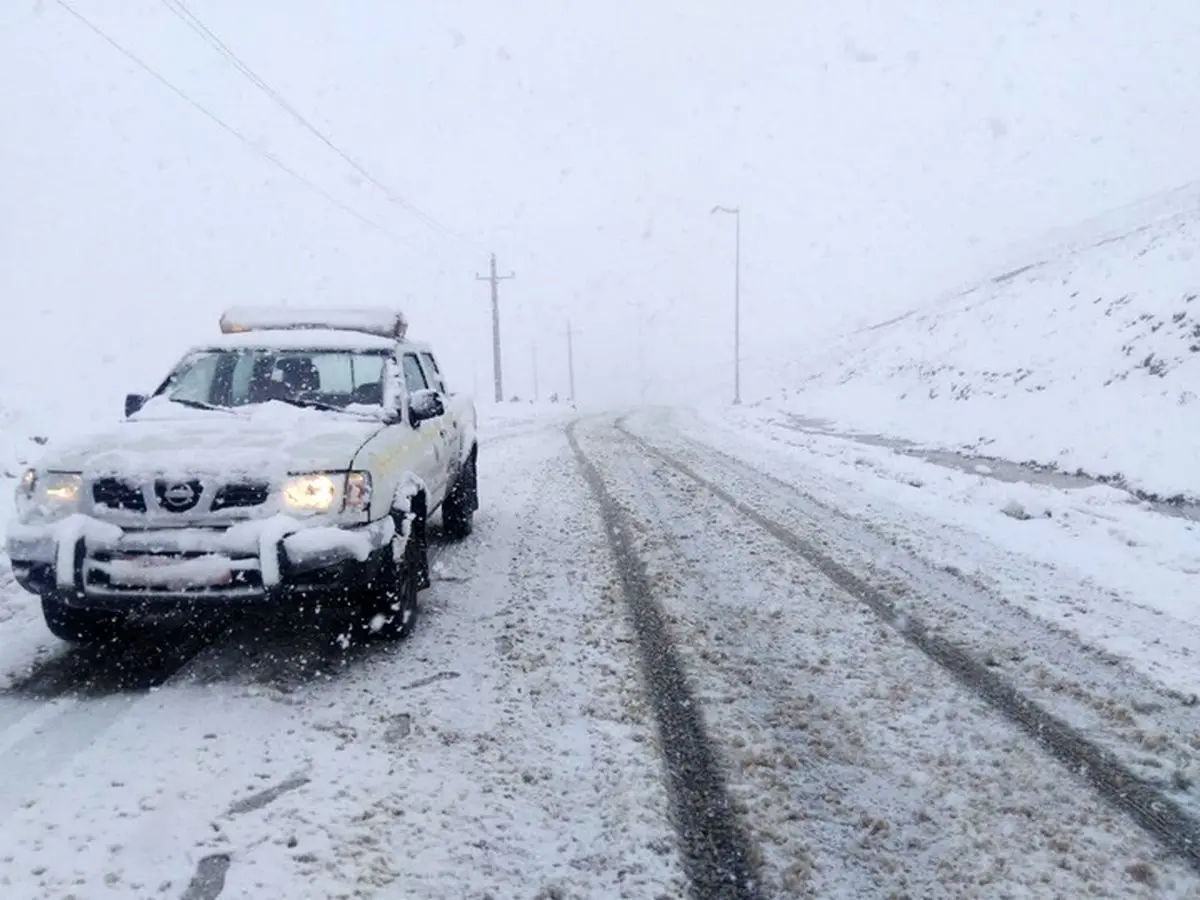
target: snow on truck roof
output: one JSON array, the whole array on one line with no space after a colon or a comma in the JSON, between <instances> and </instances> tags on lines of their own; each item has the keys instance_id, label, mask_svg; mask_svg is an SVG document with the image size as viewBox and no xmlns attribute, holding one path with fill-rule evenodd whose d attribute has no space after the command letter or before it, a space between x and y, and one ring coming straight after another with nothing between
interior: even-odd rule
<instances>
[{"instance_id":1,"label":"snow on truck roof","mask_svg":"<svg viewBox=\"0 0 1200 900\"><path fill-rule=\"evenodd\" d=\"M406 337L408 325L406 317L398 310L377 307L351 308L236 307L226 311L220 318L221 333L230 334L262 330L346 330L366 333L399 341Z\"/></svg>"},{"instance_id":2,"label":"snow on truck roof","mask_svg":"<svg viewBox=\"0 0 1200 900\"><path fill-rule=\"evenodd\" d=\"M399 344L396 340L350 330L316 329L293 330L279 329L268 329L222 335L218 338L207 341L201 346L205 349L224 350L250 350L254 349L285 350L372 351L391 351Z\"/></svg>"},{"instance_id":3,"label":"snow on truck roof","mask_svg":"<svg viewBox=\"0 0 1200 900\"><path fill-rule=\"evenodd\" d=\"M403 313L397 310L377 307L345 308L235 307L225 312L220 319L222 337L203 346L212 349L256 349L390 350L401 344L417 347L424 347L406 340L408 322Z\"/></svg>"}]
</instances>

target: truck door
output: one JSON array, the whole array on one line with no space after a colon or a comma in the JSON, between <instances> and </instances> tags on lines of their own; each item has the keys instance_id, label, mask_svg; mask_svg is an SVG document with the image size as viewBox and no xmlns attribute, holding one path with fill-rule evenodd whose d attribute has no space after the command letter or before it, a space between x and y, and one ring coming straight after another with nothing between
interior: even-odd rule
<instances>
[{"instance_id":1,"label":"truck door","mask_svg":"<svg viewBox=\"0 0 1200 900\"><path fill-rule=\"evenodd\" d=\"M450 396L444 376L436 359L431 351L422 350L419 355L428 383L440 392L446 400L447 412L445 426L445 444L448 455L448 468L451 475L455 477L464 455L463 437L465 425L457 419L460 413L459 405L450 402Z\"/></svg>"},{"instance_id":2,"label":"truck door","mask_svg":"<svg viewBox=\"0 0 1200 900\"><path fill-rule=\"evenodd\" d=\"M448 488L449 466L447 457L448 449L446 445L447 431L445 415L422 421L413 436L419 469L417 473L425 483L431 495L428 499L431 510L442 503ZM416 352L405 352L400 359L407 391L410 396L417 391L426 390L432 387L425 375Z\"/></svg>"}]
</instances>

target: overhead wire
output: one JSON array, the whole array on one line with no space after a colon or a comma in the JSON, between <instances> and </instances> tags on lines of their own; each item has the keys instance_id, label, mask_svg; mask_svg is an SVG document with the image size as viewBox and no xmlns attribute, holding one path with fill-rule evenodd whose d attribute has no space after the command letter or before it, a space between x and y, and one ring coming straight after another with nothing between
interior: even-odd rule
<instances>
[{"instance_id":1,"label":"overhead wire","mask_svg":"<svg viewBox=\"0 0 1200 900\"><path fill-rule=\"evenodd\" d=\"M144 72L257 154L308 189L319 195L332 205L369 227L403 244L412 245L382 225L357 211L285 163L276 155L261 147L161 74L64 0L55 0L56 3L97 36Z\"/></svg>"},{"instance_id":2,"label":"overhead wire","mask_svg":"<svg viewBox=\"0 0 1200 900\"><path fill-rule=\"evenodd\" d=\"M241 58L181 0L159 0L167 9L221 55L241 74L311 134L336 154L360 176L380 191L388 201L404 209L434 231L481 249L475 242L449 229L380 179L335 142L258 74Z\"/></svg>"}]
</instances>

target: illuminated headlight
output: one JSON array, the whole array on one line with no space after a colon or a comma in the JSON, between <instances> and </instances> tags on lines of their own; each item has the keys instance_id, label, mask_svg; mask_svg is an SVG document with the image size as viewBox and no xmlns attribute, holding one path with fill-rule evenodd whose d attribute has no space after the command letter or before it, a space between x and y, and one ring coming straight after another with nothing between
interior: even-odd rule
<instances>
[{"instance_id":1,"label":"illuminated headlight","mask_svg":"<svg viewBox=\"0 0 1200 900\"><path fill-rule=\"evenodd\" d=\"M21 521L30 524L40 524L56 521L77 510L82 492L82 479L79 474L52 472L40 473L30 468L22 475L16 490L16 508Z\"/></svg>"},{"instance_id":2,"label":"illuminated headlight","mask_svg":"<svg viewBox=\"0 0 1200 900\"><path fill-rule=\"evenodd\" d=\"M282 494L284 506L295 512L314 514L334 513L344 511L367 511L371 496L371 480L368 472L351 472L346 474L317 473L293 476L284 484Z\"/></svg>"}]
</instances>

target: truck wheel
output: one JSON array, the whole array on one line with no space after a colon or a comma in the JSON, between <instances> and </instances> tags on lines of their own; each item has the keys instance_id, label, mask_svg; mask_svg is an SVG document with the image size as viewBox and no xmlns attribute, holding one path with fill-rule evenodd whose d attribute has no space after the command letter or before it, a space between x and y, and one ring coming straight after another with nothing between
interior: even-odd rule
<instances>
[{"instance_id":1,"label":"truck wheel","mask_svg":"<svg viewBox=\"0 0 1200 900\"><path fill-rule=\"evenodd\" d=\"M393 539L393 552L388 554L381 566L377 578L371 588L372 601L366 628L371 635L385 639L398 640L407 636L413 630L419 609L420 554L423 552L419 543L412 534L408 539L397 537ZM403 540L404 546L400 559L396 559L394 551Z\"/></svg>"},{"instance_id":2,"label":"truck wheel","mask_svg":"<svg viewBox=\"0 0 1200 900\"><path fill-rule=\"evenodd\" d=\"M472 452L453 488L444 502L442 510L443 530L447 538L454 540L460 540L469 536L473 530L473 515L478 506L478 496L476 454Z\"/></svg>"},{"instance_id":3,"label":"truck wheel","mask_svg":"<svg viewBox=\"0 0 1200 900\"><path fill-rule=\"evenodd\" d=\"M89 609L80 609L69 607L58 595L43 595L41 599L43 614L47 627L56 638L77 643L95 643L113 638L118 634L122 621L121 617Z\"/></svg>"}]
</instances>

